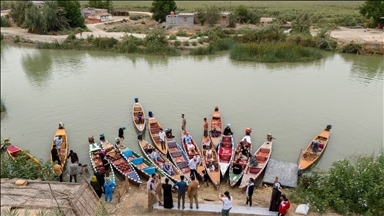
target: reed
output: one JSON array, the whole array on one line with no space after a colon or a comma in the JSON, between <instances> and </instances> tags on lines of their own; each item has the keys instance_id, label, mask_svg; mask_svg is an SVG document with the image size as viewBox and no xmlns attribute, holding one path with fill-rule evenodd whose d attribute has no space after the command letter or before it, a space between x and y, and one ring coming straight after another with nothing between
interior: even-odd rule
<instances>
[{"instance_id":1,"label":"reed","mask_svg":"<svg viewBox=\"0 0 384 216\"><path fill-rule=\"evenodd\" d=\"M284 42L268 42L264 43L260 43L238 44L234 45L230 51L230 58L237 60L244 61L269 62L288 62L309 61L321 58L322 54L318 51L313 49L303 47L292 43Z\"/></svg>"},{"instance_id":2,"label":"reed","mask_svg":"<svg viewBox=\"0 0 384 216\"><path fill-rule=\"evenodd\" d=\"M215 52L215 47L211 44L207 47L200 47L193 49L190 50L190 55L205 55L214 54Z\"/></svg>"},{"instance_id":3,"label":"reed","mask_svg":"<svg viewBox=\"0 0 384 216\"><path fill-rule=\"evenodd\" d=\"M5 112L6 111L5 100L4 101L3 97L1 97L0 102L0 106L1 112Z\"/></svg>"}]
</instances>

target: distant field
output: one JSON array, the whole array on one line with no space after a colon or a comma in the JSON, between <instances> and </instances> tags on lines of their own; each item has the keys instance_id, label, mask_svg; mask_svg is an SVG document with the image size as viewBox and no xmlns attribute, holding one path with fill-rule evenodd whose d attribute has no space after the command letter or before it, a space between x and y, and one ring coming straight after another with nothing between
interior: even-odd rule
<instances>
[{"instance_id":1,"label":"distant field","mask_svg":"<svg viewBox=\"0 0 384 216\"><path fill-rule=\"evenodd\" d=\"M358 8L365 2L361 1L205 1L199 0L201 1L176 1L177 7L176 14L180 12L194 12L196 8L212 5L215 5L219 7L221 11L233 11L236 6L243 5L250 9L262 15L262 17L271 17L280 18L286 21L291 21L299 14L303 12L308 12L312 17L313 24L322 24L352 26L364 22L365 20L359 13ZM122 9L132 11L149 11L152 1L115 1L113 2L115 9Z\"/></svg>"}]
</instances>

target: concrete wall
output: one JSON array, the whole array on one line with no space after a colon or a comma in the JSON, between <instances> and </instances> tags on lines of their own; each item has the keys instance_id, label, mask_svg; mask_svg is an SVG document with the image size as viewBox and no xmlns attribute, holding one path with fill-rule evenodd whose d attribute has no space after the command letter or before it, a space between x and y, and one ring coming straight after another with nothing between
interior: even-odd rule
<instances>
[{"instance_id":1,"label":"concrete wall","mask_svg":"<svg viewBox=\"0 0 384 216\"><path fill-rule=\"evenodd\" d=\"M169 14L166 18L166 24L181 25L193 25L194 23L194 16L192 15L176 15L172 17Z\"/></svg>"}]
</instances>

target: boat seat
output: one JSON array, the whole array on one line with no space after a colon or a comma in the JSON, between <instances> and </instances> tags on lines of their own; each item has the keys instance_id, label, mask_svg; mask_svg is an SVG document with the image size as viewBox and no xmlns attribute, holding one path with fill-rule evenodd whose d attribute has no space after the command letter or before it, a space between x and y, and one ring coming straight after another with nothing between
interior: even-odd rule
<instances>
[{"instance_id":1,"label":"boat seat","mask_svg":"<svg viewBox=\"0 0 384 216\"><path fill-rule=\"evenodd\" d=\"M270 151L270 149L268 148L260 148L260 152L263 153L269 153Z\"/></svg>"},{"instance_id":2,"label":"boat seat","mask_svg":"<svg viewBox=\"0 0 384 216\"><path fill-rule=\"evenodd\" d=\"M132 160L132 163L136 165L142 164L143 162L143 158L136 158Z\"/></svg>"},{"instance_id":3,"label":"boat seat","mask_svg":"<svg viewBox=\"0 0 384 216\"><path fill-rule=\"evenodd\" d=\"M188 168L189 167L188 162L184 161L182 162L178 162L177 165L180 169Z\"/></svg>"},{"instance_id":4,"label":"boat seat","mask_svg":"<svg viewBox=\"0 0 384 216\"><path fill-rule=\"evenodd\" d=\"M232 148L232 143L223 143L221 144L222 148Z\"/></svg>"},{"instance_id":5,"label":"boat seat","mask_svg":"<svg viewBox=\"0 0 384 216\"><path fill-rule=\"evenodd\" d=\"M231 142L231 137L223 137L223 142Z\"/></svg>"},{"instance_id":6,"label":"boat seat","mask_svg":"<svg viewBox=\"0 0 384 216\"><path fill-rule=\"evenodd\" d=\"M155 168L151 166L149 167L147 167L142 170L144 171L148 174L151 175L155 173Z\"/></svg>"},{"instance_id":7,"label":"boat seat","mask_svg":"<svg viewBox=\"0 0 384 216\"><path fill-rule=\"evenodd\" d=\"M172 142L168 142L168 147L171 148L177 148L177 146L176 142L170 141Z\"/></svg>"},{"instance_id":8,"label":"boat seat","mask_svg":"<svg viewBox=\"0 0 384 216\"><path fill-rule=\"evenodd\" d=\"M134 109L134 111L142 111L140 106L135 106Z\"/></svg>"},{"instance_id":9,"label":"boat seat","mask_svg":"<svg viewBox=\"0 0 384 216\"><path fill-rule=\"evenodd\" d=\"M175 152L172 152L170 153L173 159L174 158L181 157L182 155L183 154L179 151Z\"/></svg>"},{"instance_id":10,"label":"boat seat","mask_svg":"<svg viewBox=\"0 0 384 216\"><path fill-rule=\"evenodd\" d=\"M257 155L256 158L257 162L260 164L264 164L268 157L261 155Z\"/></svg>"},{"instance_id":11,"label":"boat seat","mask_svg":"<svg viewBox=\"0 0 384 216\"><path fill-rule=\"evenodd\" d=\"M217 113L216 113L211 116L214 118L220 118L221 116L221 114Z\"/></svg>"},{"instance_id":12,"label":"boat seat","mask_svg":"<svg viewBox=\"0 0 384 216\"><path fill-rule=\"evenodd\" d=\"M158 137L153 137L153 138L155 142L156 143L160 143L160 137L156 136Z\"/></svg>"},{"instance_id":13,"label":"boat seat","mask_svg":"<svg viewBox=\"0 0 384 216\"><path fill-rule=\"evenodd\" d=\"M158 126L157 122L152 122L154 123L150 123L150 127L153 128L158 128Z\"/></svg>"},{"instance_id":14,"label":"boat seat","mask_svg":"<svg viewBox=\"0 0 384 216\"><path fill-rule=\"evenodd\" d=\"M259 168L251 167L249 171L250 173L255 174L259 173L261 169Z\"/></svg>"},{"instance_id":15,"label":"boat seat","mask_svg":"<svg viewBox=\"0 0 384 216\"><path fill-rule=\"evenodd\" d=\"M124 156L128 158L132 156L133 152L132 154L132 150L124 150L122 153Z\"/></svg>"}]
</instances>

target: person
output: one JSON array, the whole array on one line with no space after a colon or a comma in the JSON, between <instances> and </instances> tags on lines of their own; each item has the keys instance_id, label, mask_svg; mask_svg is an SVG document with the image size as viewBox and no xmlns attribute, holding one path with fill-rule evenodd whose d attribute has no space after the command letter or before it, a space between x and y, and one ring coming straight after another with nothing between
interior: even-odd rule
<instances>
[{"instance_id":1,"label":"person","mask_svg":"<svg viewBox=\"0 0 384 216\"><path fill-rule=\"evenodd\" d=\"M244 137L242 141L240 142L241 146L242 147L247 146L248 148L249 144L249 141L248 143L247 137Z\"/></svg>"},{"instance_id":2,"label":"person","mask_svg":"<svg viewBox=\"0 0 384 216\"><path fill-rule=\"evenodd\" d=\"M257 167L258 165L258 163L255 156L250 153L248 153L249 161L249 166L252 167Z\"/></svg>"},{"instance_id":3,"label":"person","mask_svg":"<svg viewBox=\"0 0 384 216\"><path fill-rule=\"evenodd\" d=\"M160 162L158 161L164 162L164 161L160 156L158 152L159 151L153 150L152 151L150 155L151 159L157 164Z\"/></svg>"},{"instance_id":4,"label":"person","mask_svg":"<svg viewBox=\"0 0 384 216\"><path fill-rule=\"evenodd\" d=\"M124 126L122 127L120 127L118 131L118 136L120 139L124 139L124 130L127 128Z\"/></svg>"},{"instance_id":5,"label":"person","mask_svg":"<svg viewBox=\"0 0 384 216\"><path fill-rule=\"evenodd\" d=\"M182 208L184 211L185 207L185 197L186 187L187 185L185 181L183 180L186 178L182 175L181 177L180 175L180 181L176 182L176 183L173 187L178 189L178 209L180 209L180 199L182 199Z\"/></svg>"},{"instance_id":6,"label":"person","mask_svg":"<svg viewBox=\"0 0 384 216\"><path fill-rule=\"evenodd\" d=\"M162 184L160 175L157 172L155 178L155 183L156 193L160 200L161 197L163 197L162 190ZM156 198L152 199L156 202L157 201Z\"/></svg>"},{"instance_id":7,"label":"person","mask_svg":"<svg viewBox=\"0 0 384 216\"><path fill-rule=\"evenodd\" d=\"M184 116L184 114L181 115L182 121L182 130L186 130L186 120Z\"/></svg>"},{"instance_id":8,"label":"person","mask_svg":"<svg viewBox=\"0 0 384 216\"><path fill-rule=\"evenodd\" d=\"M99 154L102 160L103 166L106 173L106 177L109 177L110 165L110 163L106 156L101 151L100 154Z\"/></svg>"},{"instance_id":9,"label":"person","mask_svg":"<svg viewBox=\"0 0 384 216\"><path fill-rule=\"evenodd\" d=\"M280 201L281 192L281 188L280 190L281 185L278 181L278 177L276 177L274 183L274 185L272 191L271 199L270 204L269 211L278 211L281 200Z\"/></svg>"},{"instance_id":10,"label":"person","mask_svg":"<svg viewBox=\"0 0 384 216\"><path fill-rule=\"evenodd\" d=\"M208 182L209 183L210 178L207 171L205 170L201 171L203 172L203 182L207 183L206 184L206 188L207 187L209 186Z\"/></svg>"},{"instance_id":11,"label":"person","mask_svg":"<svg viewBox=\"0 0 384 216\"><path fill-rule=\"evenodd\" d=\"M319 148L319 142L317 140L313 140L311 144L311 146L313 153L317 153L317 152Z\"/></svg>"},{"instance_id":12,"label":"person","mask_svg":"<svg viewBox=\"0 0 384 216\"><path fill-rule=\"evenodd\" d=\"M164 203L163 204L164 208L171 209L174 207L173 204L172 191L172 187L169 183L169 179L167 177L165 180L165 183L162 184L163 192L163 199Z\"/></svg>"},{"instance_id":13,"label":"person","mask_svg":"<svg viewBox=\"0 0 384 216\"><path fill-rule=\"evenodd\" d=\"M234 174L241 174L241 173L243 169L242 165L240 163L240 159L236 159L238 160L233 164L232 169Z\"/></svg>"},{"instance_id":14,"label":"person","mask_svg":"<svg viewBox=\"0 0 384 216\"><path fill-rule=\"evenodd\" d=\"M112 182L109 177L107 177L105 182L104 185L104 190L105 194L104 199L105 197L105 202L107 202L108 198L109 197L110 197L110 201L112 204L112 197L113 197L112 195L114 191L114 189L116 186L115 182Z\"/></svg>"},{"instance_id":15,"label":"person","mask_svg":"<svg viewBox=\"0 0 384 216\"><path fill-rule=\"evenodd\" d=\"M189 143L187 145L188 154L194 154L196 150L195 148L195 144L194 146L190 140Z\"/></svg>"},{"instance_id":16,"label":"person","mask_svg":"<svg viewBox=\"0 0 384 216\"><path fill-rule=\"evenodd\" d=\"M206 146L205 147L205 159L207 163L210 162L214 161L213 154L213 152L210 147Z\"/></svg>"},{"instance_id":17,"label":"person","mask_svg":"<svg viewBox=\"0 0 384 216\"><path fill-rule=\"evenodd\" d=\"M183 138L183 142L186 146L189 142L191 142L193 138L192 137L189 132L186 132L186 134Z\"/></svg>"},{"instance_id":18,"label":"person","mask_svg":"<svg viewBox=\"0 0 384 216\"><path fill-rule=\"evenodd\" d=\"M98 182L101 188L102 192L104 192L104 182L105 184L104 174L100 171L101 170L97 168L96 171L95 173L94 171L94 176L96 176Z\"/></svg>"},{"instance_id":19,"label":"person","mask_svg":"<svg viewBox=\"0 0 384 216\"><path fill-rule=\"evenodd\" d=\"M194 208L193 207L193 200L195 200L196 208L199 209L198 196L198 191L199 183L194 176L191 176L191 183L189 184L187 193L190 200L190 209Z\"/></svg>"},{"instance_id":20,"label":"person","mask_svg":"<svg viewBox=\"0 0 384 216\"><path fill-rule=\"evenodd\" d=\"M139 112L137 116L138 124L144 123L142 119L143 115L142 112Z\"/></svg>"},{"instance_id":21,"label":"person","mask_svg":"<svg viewBox=\"0 0 384 216\"><path fill-rule=\"evenodd\" d=\"M216 105L214 111L217 112L219 111L218 105L217 107Z\"/></svg>"},{"instance_id":22,"label":"person","mask_svg":"<svg viewBox=\"0 0 384 216\"><path fill-rule=\"evenodd\" d=\"M53 144L53 147L51 151L52 159L52 161L57 161L59 166L60 164L61 166L61 163L58 151L55 144Z\"/></svg>"},{"instance_id":23,"label":"person","mask_svg":"<svg viewBox=\"0 0 384 216\"><path fill-rule=\"evenodd\" d=\"M90 182L90 184L95 191L99 198L101 198L102 194L102 189L98 181L97 182L97 178L94 174L94 176L92 176L92 178Z\"/></svg>"},{"instance_id":24,"label":"person","mask_svg":"<svg viewBox=\"0 0 384 216\"><path fill-rule=\"evenodd\" d=\"M208 137L208 125L207 118L204 118L203 133L204 137Z\"/></svg>"},{"instance_id":25,"label":"person","mask_svg":"<svg viewBox=\"0 0 384 216\"><path fill-rule=\"evenodd\" d=\"M200 160L200 157L197 155L196 155L190 160L188 166L189 164L190 174L191 176L195 175L196 178L198 175L198 173L196 169L198 164L199 164Z\"/></svg>"},{"instance_id":26,"label":"person","mask_svg":"<svg viewBox=\"0 0 384 216\"><path fill-rule=\"evenodd\" d=\"M207 146L210 148L211 148L211 144L209 138L207 138L203 144L203 146L204 150Z\"/></svg>"},{"instance_id":27,"label":"person","mask_svg":"<svg viewBox=\"0 0 384 216\"><path fill-rule=\"evenodd\" d=\"M80 31L80 37L82 37L82 31Z\"/></svg>"},{"instance_id":28,"label":"person","mask_svg":"<svg viewBox=\"0 0 384 216\"><path fill-rule=\"evenodd\" d=\"M217 127L212 127L214 128L210 131L213 137L219 137L219 131L215 128Z\"/></svg>"},{"instance_id":29,"label":"person","mask_svg":"<svg viewBox=\"0 0 384 216\"><path fill-rule=\"evenodd\" d=\"M255 179L251 178L250 177L249 182L246 189L246 201L245 205L248 205L248 201L249 203L250 208L252 205L252 197L254 189L254 180Z\"/></svg>"},{"instance_id":30,"label":"person","mask_svg":"<svg viewBox=\"0 0 384 216\"><path fill-rule=\"evenodd\" d=\"M280 197L281 202L279 206L279 212L278 216L285 216L287 214L288 210L290 207L290 203L286 196L287 195L282 194Z\"/></svg>"},{"instance_id":31,"label":"person","mask_svg":"<svg viewBox=\"0 0 384 216\"><path fill-rule=\"evenodd\" d=\"M224 130L223 134L226 136L232 135L233 134L230 127L231 125L232 124L227 124L226 128Z\"/></svg>"},{"instance_id":32,"label":"person","mask_svg":"<svg viewBox=\"0 0 384 216\"><path fill-rule=\"evenodd\" d=\"M53 142L55 143L53 144L57 146L55 147L59 150L61 148L61 144L63 140L62 141L62 137L60 134L59 136L54 138Z\"/></svg>"},{"instance_id":33,"label":"person","mask_svg":"<svg viewBox=\"0 0 384 216\"><path fill-rule=\"evenodd\" d=\"M247 157L249 153L248 148L248 146L240 146L240 148L238 152L239 152L238 157L238 159L240 159L244 161L246 161L248 158Z\"/></svg>"},{"instance_id":34,"label":"person","mask_svg":"<svg viewBox=\"0 0 384 216\"><path fill-rule=\"evenodd\" d=\"M147 186L148 194L154 196L156 200L156 202L158 202L161 207L163 205L160 200L156 192L156 189L155 184L157 176L156 173L153 173L147 183ZM148 203L149 203L151 207L152 206L151 199L149 199Z\"/></svg>"},{"instance_id":35,"label":"person","mask_svg":"<svg viewBox=\"0 0 384 216\"><path fill-rule=\"evenodd\" d=\"M160 128L159 137L160 137L160 141L162 149L162 150L166 149L165 143L165 139L166 135L162 128Z\"/></svg>"},{"instance_id":36,"label":"person","mask_svg":"<svg viewBox=\"0 0 384 216\"><path fill-rule=\"evenodd\" d=\"M59 122L59 126L58 129L64 129L65 127L63 122Z\"/></svg>"},{"instance_id":37,"label":"person","mask_svg":"<svg viewBox=\"0 0 384 216\"><path fill-rule=\"evenodd\" d=\"M77 162L78 164L79 160L77 155L74 151L73 153L73 150L70 150L70 152L68 156L67 155L67 160L70 159L71 159L72 164L73 163L76 163Z\"/></svg>"},{"instance_id":38,"label":"person","mask_svg":"<svg viewBox=\"0 0 384 216\"><path fill-rule=\"evenodd\" d=\"M167 160L163 165L163 171L167 173L169 175L176 175L176 174L173 169L172 164L170 164Z\"/></svg>"},{"instance_id":39,"label":"person","mask_svg":"<svg viewBox=\"0 0 384 216\"><path fill-rule=\"evenodd\" d=\"M55 160L55 165L53 166L53 170L55 174L59 175L59 181L62 182L63 172L63 168L60 164L59 166L58 160Z\"/></svg>"},{"instance_id":40,"label":"person","mask_svg":"<svg viewBox=\"0 0 384 216\"><path fill-rule=\"evenodd\" d=\"M79 173L78 170L78 164L73 162L72 162L69 168L70 180L70 182L72 182L72 178L73 178L75 183L77 183L77 174Z\"/></svg>"},{"instance_id":41,"label":"person","mask_svg":"<svg viewBox=\"0 0 384 216\"><path fill-rule=\"evenodd\" d=\"M229 211L230 211L232 207L232 203L233 199L230 195L228 191L225 191L224 194L219 194L219 198L223 203L222 212L222 216L229 216Z\"/></svg>"}]
</instances>

